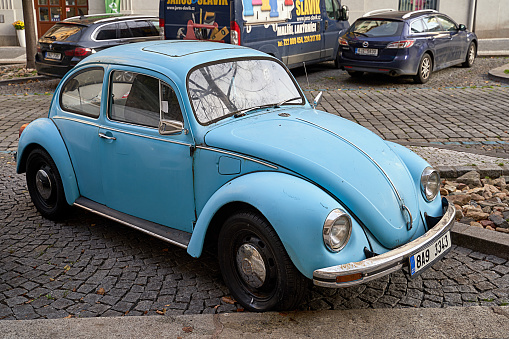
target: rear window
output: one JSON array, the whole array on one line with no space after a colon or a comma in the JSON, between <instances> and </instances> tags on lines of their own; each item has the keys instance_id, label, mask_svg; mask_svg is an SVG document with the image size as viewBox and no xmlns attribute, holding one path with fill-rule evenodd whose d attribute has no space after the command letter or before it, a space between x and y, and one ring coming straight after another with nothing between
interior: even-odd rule
<instances>
[{"instance_id":1,"label":"rear window","mask_svg":"<svg viewBox=\"0 0 509 339\"><path fill-rule=\"evenodd\" d=\"M400 21L381 20L371 19L362 19L357 21L350 27L350 32L357 33L364 36L369 37L379 37L394 36L401 35L404 23Z\"/></svg>"},{"instance_id":2,"label":"rear window","mask_svg":"<svg viewBox=\"0 0 509 339\"><path fill-rule=\"evenodd\" d=\"M43 36L43 38L47 38L56 41L60 41L77 42L81 37L82 31L86 26L75 25L65 24L56 24L48 30Z\"/></svg>"}]
</instances>

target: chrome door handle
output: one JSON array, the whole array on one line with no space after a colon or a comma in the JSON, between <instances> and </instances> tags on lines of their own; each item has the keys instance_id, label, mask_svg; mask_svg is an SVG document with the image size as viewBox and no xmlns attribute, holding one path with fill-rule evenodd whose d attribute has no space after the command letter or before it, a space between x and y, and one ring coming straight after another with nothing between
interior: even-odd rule
<instances>
[{"instance_id":1,"label":"chrome door handle","mask_svg":"<svg viewBox=\"0 0 509 339\"><path fill-rule=\"evenodd\" d=\"M100 138L103 138L109 140L116 140L116 138L112 136L107 136L107 135L103 133L100 133L98 134Z\"/></svg>"}]
</instances>

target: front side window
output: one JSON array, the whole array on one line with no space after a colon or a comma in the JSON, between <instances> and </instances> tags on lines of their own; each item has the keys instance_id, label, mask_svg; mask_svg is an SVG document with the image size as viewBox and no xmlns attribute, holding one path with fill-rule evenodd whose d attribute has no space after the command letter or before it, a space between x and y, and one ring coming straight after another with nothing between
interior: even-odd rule
<instances>
[{"instance_id":1,"label":"front side window","mask_svg":"<svg viewBox=\"0 0 509 339\"><path fill-rule=\"evenodd\" d=\"M191 71L188 77L188 92L197 120L202 124L208 124L234 114L243 114L249 110L264 107L274 106L279 104L300 105L304 104L303 96L294 81L285 68L275 61L267 59L250 59L244 60L229 61L201 66Z\"/></svg>"},{"instance_id":2,"label":"front side window","mask_svg":"<svg viewBox=\"0 0 509 339\"><path fill-rule=\"evenodd\" d=\"M442 29L439 22L438 21L437 17L433 16L431 16L427 18L426 17L425 21L429 32L440 32Z\"/></svg>"},{"instance_id":3,"label":"front side window","mask_svg":"<svg viewBox=\"0 0 509 339\"><path fill-rule=\"evenodd\" d=\"M111 94L110 111L109 116L112 120L156 128L159 126L160 119L183 121L179 103L174 90L168 85L156 78L143 74L124 71L113 71L111 78Z\"/></svg>"},{"instance_id":4,"label":"front side window","mask_svg":"<svg viewBox=\"0 0 509 339\"><path fill-rule=\"evenodd\" d=\"M455 31L457 30L457 26L456 25L453 21L445 17L439 16L437 18L439 23L441 24L443 30L446 31Z\"/></svg>"},{"instance_id":5,"label":"front side window","mask_svg":"<svg viewBox=\"0 0 509 339\"><path fill-rule=\"evenodd\" d=\"M101 96L103 83L104 71L102 68L91 68L76 74L66 81L61 91L60 104L61 102L61 108L68 111L93 117L98 117L100 113Z\"/></svg>"},{"instance_id":6,"label":"front side window","mask_svg":"<svg viewBox=\"0 0 509 339\"><path fill-rule=\"evenodd\" d=\"M385 37L401 35L404 23L400 21L380 20L364 19L360 19L355 22L350 29L350 33L359 34L366 37Z\"/></svg>"},{"instance_id":7,"label":"front side window","mask_svg":"<svg viewBox=\"0 0 509 339\"><path fill-rule=\"evenodd\" d=\"M325 4L327 15L330 19L334 19L338 20L339 19L338 14L339 4L337 0L325 0Z\"/></svg>"}]
</instances>

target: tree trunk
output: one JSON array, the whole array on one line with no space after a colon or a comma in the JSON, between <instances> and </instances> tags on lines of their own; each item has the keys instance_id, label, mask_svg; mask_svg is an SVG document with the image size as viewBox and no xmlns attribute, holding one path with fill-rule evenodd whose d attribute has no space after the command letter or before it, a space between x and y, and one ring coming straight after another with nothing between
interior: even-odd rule
<instances>
[{"instance_id":1,"label":"tree trunk","mask_svg":"<svg viewBox=\"0 0 509 339\"><path fill-rule=\"evenodd\" d=\"M22 0L23 14L25 26L26 48L26 58L27 62L26 67L29 68L35 68L36 41L35 25L34 14L33 0Z\"/></svg>"}]
</instances>

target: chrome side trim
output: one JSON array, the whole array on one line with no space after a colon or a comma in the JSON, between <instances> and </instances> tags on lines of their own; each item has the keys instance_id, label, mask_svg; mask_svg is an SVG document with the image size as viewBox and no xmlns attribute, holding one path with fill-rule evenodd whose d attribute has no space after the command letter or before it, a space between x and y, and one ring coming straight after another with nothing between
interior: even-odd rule
<instances>
[{"instance_id":1,"label":"chrome side trim","mask_svg":"<svg viewBox=\"0 0 509 339\"><path fill-rule=\"evenodd\" d=\"M313 272L313 283L318 286L335 288L351 286L361 284L366 282L388 274L400 269L404 266L408 265L408 260L410 256L428 247L445 234L450 231L454 223L456 210L453 204L448 204L448 207L441 220L432 228L422 236L410 242L395 249L374 257L357 262L350 263L318 269ZM362 277L358 280L341 283L336 282L336 277L351 275L359 273ZM447 252L446 252L438 258L442 258Z\"/></svg>"},{"instance_id":2,"label":"chrome side trim","mask_svg":"<svg viewBox=\"0 0 509 339\"><path fill-rule=\"evenodd\" d=\"M193 145L191 144L178 141L165 139L137 133L131 132L109 127L99 125L99 124L89 122L78 119L66 117L55 117L52 119L60 119L73 121L90 125L107 130L130 135L141 137L149 139L181 145L190 147Z\"/></svg>"},{"instance_id":3,"label":"chrome side trim","mask_svg":"<svg viewBox=\"0 0 509 339\"><path fill-rule=\"evenodd\" d=\"M249 157L227 151L225 151L220 149L204 146L199 146L199 145L195 147L197 148L207 150L224 154L229 155L240 158L260 164L276 170L278 169L278 167L268 163Z\"/></svg>"},{"instance_id":4,"label":"chrome side trim","mask_svg":"<svg viewBox=\"0 0 509 339\"><path fill-rule=\"evenodd\" d=\"M360 152L372 162L379 170L385 177L391 186L396 196L399 201L403 216L406 220L404 213L406 209L411 219L407 222L407 229L411 229L412 225L408 223L412 221L413 219L409 209L405 205L403 200L396 187L388 175L378 163L369 155L359 147L347 139L330 130L326 128L301 118L296 118L296 119L310 124L326 131L336 136Z\"/></svg>"},{"instance_id":5,"label":"chrome side trim","mask_svg":"<svg viewBox=\"0 0 509 339\"><path fill-rule=\"evenodd\" d=\"M77 207L81 208L98 215L109 219L142 232L149 235L164 241L182 248L187 249L187 244L180 243L174 240L157 234L137 225L115 217L106 213L101 212L97 210L77 202L76 201L73 205Z\"/></svg>"}]
</instances>

